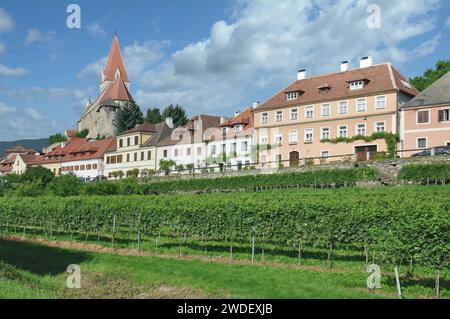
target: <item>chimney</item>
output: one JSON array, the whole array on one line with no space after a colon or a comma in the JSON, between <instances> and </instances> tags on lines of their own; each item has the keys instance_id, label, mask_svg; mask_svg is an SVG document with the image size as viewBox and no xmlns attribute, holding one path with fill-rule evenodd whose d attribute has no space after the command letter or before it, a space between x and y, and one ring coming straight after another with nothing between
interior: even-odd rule
<instances>
[{"instance_id":1,"label":"chimney","mask_svg":"<svg viewBox=\"0 0 450 319\"><path fill-rule=\"evenodd\" d=\"M225 117L220 117L220 124L224 124L225 120Z\"/></svg>"},{"instance_id":2,"label":"chimney","mask_svg":"<svg viewBox=\"0 0 450 319\"><path fill-rule=\"evenodd\" d=\"M363 57L360 62L360 68L367 68L373 66L373 60L371 56L365 56L367 57Z\"/></svg>"},{"instance_id":3,"label":"chimney","mask_svg":"<svg viewBox=\"0 0 450 319\"><path fill-rule=\"evenodd\" d=\"M306 78L306 69L301 69L303 70L299 70L297 76L297 80L302 80Z\"/></svg>"},{"instance_id":4,"label":"chimney","mask_svg":"<svg viewBox=\"0 0 450 319\"><path fill-rule=\"evenodd\" d=\"M174 125L173 122L173 118L171 117L167 117L165 120L166 125L170 128L173 129Z\"/></svg>"},{"instance_id":5,"label":"chimney","mask_svg":"<svg viewBox=\"0 0 450 319\"><path fill-rule=\"evenodd\" d=\"M341 66L340 68L341 72L345 72L348 71L348 61L343 61L342 63L341 61Z\"/></svg>"},{"instance_id":6,"label":"chimney","mask_svg":"<svg viewBox=\"0 0 450 319\"><path fill-rule=\"evenodd\" d=\"M260 103L258 102L254 102L252 106L253 109L259 108L258 107Z\"/></svg>"},{"instance_id":7,"label":"chimney","mask_svg":"<svg viewBox=\"0 0 450 319\"><path fill-rule=\"evenodd\" d=\"M237 111L236 113L235 111L234 117L235 117L239 116L240 112L241 111Z\"/></svg>"}]
</instances>

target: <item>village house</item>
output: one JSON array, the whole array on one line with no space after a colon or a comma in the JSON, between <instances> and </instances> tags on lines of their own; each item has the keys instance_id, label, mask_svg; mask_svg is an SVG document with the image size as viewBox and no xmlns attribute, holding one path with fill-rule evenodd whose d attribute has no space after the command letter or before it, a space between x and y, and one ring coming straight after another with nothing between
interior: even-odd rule
<instances>
[{"instance_id":1,"label":"village house","mask_svg":"<svg viewBox=\"0 0 450 319\"><path fill-rule=\"evenodd\" d=\"M402 155L407 157L417 153L425 149L440 147L450 147L450 72L449 72L406 104L401 107L401 147Z\"/></svg>"},{"instance_id":2,"label":"village house","mask_svg":"<svg viewBox=\"0 0 450 319\"><path fill-rule=\"evenodd\" d=\"M207 146L206 148L207 156L206 163L211 166L218 165L222 171L225 166L229 170L238 170L253 165L257 162L255 144L255 134L253 122L253 111L258 107L258 103L254 103L253 106L248 108L241 112L236 112L233 118L221 120L219 127L207 136Z\"/></svg>"},{"instance_id":3,"label":"village house","mask_svg":"<svg viewBox=\"0 0 450 319\"><path fill-rule=\"evenodd\" d=\"M365 57L360 62L360 68L350 70L348 62L342 62L340 72L308 78L305 69L298 72L297 80L283 89L255 110L256 143L260 145L259 159L262 164L267 163L274 168L281 163L286 166L297 166L307 159L316 163L325 161L341 161L348 157L361 160L374 159L376 152L387 152L387 142L383 139L378 139L368 142L360 140L346 142L346 138L357 136L370 136L374 133L381 132L399 133L399 107L413 98L419 93L398 70L390 63L374 65L371 57ZM344 142L338 143L324 142L339 138Z\"/></svg>"},{"instance_id":4,"label":"village house","mask_svg":"<svg viewBox=\"0 0 450 319\"><path fill-rule=\"evenodd\" d=\"M126 176L132 171L137 170L140 177L148 175L152 171L156 171L158 167L157 145L171 134L173 129L173 123L172 118L167 118L164 122L157 124L151 124L145 123L127 131L117 136L117 141L113 148L109 149L104 155L105 169L105 176L108 178L120 178Z\"/></svg>"},{"instance_id":5,"label":"village house","mask_svg":"<svg viewBox=\"0 0 450 319\"><path fill-rule=\"evenodd\" d=\"M19 145L12 149L6 149L4 152L4 156L0 163L0 176L4 175L13 174L20 175L24 173L30 165L38 156L36 151L32 149L27 149Z\"/></svg>"},{"instance_id":6,"label":"village house","mask_svg":"<svg viewBox=\"0 0 450 319\"><path fill-rule=\"evenodd\" d=\"M159 169L160 160L173 160L176 164L175 166L182 167L185 169L191 166L196 169L200 169L206 167L207 147L207 136L218 129L221 122L221 117L217 116L203 115L198 115L191 118L185 126L179 127L173 130L171 135L161 141L157 146L157 152L158 160L157 164Z\"/></svg>"}]
</instances>

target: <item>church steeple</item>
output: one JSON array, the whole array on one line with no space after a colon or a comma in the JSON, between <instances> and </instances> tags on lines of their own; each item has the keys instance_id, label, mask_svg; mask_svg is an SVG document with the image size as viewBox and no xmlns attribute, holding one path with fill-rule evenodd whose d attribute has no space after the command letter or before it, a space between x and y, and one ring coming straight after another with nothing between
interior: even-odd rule
<instances>
[{"instance_id":1,"label":"church steeple","mask_svg":"<svg viewBox=\"0 0 450 319\"><path fill-rule=\"evenodd\" d=\"M114 82L116 78L120 76L129 88L129 82L127 73L124 64L121 52L118 37L116 33L113 38L112 43L106 63L105 67L103 68L102 77L102 81L100 86L101 92L105 89L108 83Z\"/></svg>"}]
</instances>

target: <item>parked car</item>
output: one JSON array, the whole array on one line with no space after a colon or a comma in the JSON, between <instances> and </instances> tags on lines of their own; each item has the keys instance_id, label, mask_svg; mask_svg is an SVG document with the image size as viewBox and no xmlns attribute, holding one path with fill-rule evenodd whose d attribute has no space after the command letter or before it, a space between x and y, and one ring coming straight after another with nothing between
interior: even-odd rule
<instances>
[{"instance_id":1,"label":"parked car","mask_svg":"<svg viewBox=\"0 0 450 319\"><path fill-rule=\"evenodd\" d=\"M438 147L434 148L434 155L437 156L450 155L450 146L444 146L442 147ZM425 150L421 152L413 155L411 156L414 157L423 157L432 156L432 151L430 150Z\"/></svg>"}]
</instances>

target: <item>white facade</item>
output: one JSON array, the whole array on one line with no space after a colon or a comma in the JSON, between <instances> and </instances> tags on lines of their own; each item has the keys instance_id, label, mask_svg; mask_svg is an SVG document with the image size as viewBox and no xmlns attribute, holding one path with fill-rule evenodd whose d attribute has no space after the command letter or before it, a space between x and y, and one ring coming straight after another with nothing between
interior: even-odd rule
<instances>
[{"instance_id":1,"label":"white facade","mask_svg":"<svg viewBox=\"0 0 450 319\"><path fill-rule=\"evenodd\" d=\"M87 159L89 160L84 160L64 162L61 165L62 171L62 175L72 174L78 177L78 178L82 178L87 180L105 176L104 171L103 159Z\"/></svg>"},{"instance_id":2,"label":"white facade","mask_svg":"<svg viewBox=\"0 0 450 319\"><path fill-rule=\"evenodd\" d=\"M216 166L211 162L215 161L217 165L223 161L223 154L225 154L226 166L227 164L228 169L237 170L239 164L246 166L253 165L256 163L254 138L252 132L252 135L237 137L235 139L215 140L208 143L207 148L207 155L209 166Z\"/></svg>"},{"instance_id":3,"label":"white facade","mask_svg":"<svg viewBox=\"0 0 450 319\"><path fill-rule=\"evenodd\" d=\"M205 166L206 152L206 143L202 143L184 144L178 144L174 145L162 146L158 147L157 151L158 165L159 169L159 160L172 160L176 162L176 165L182 165L186 168L186 165L193 164L197 168L201 168Z\"/></svg>"}]
</instances>

